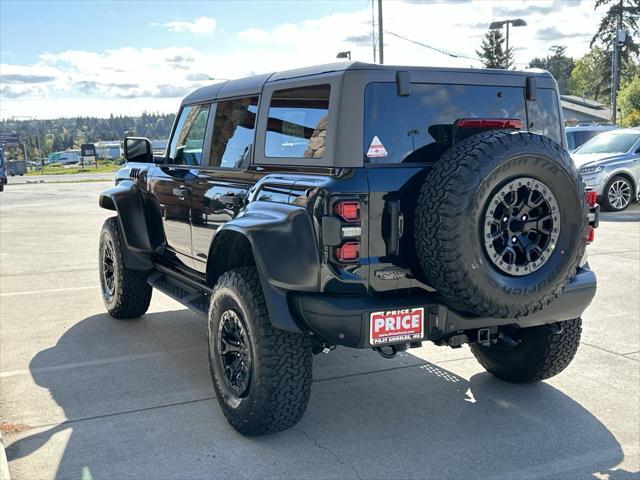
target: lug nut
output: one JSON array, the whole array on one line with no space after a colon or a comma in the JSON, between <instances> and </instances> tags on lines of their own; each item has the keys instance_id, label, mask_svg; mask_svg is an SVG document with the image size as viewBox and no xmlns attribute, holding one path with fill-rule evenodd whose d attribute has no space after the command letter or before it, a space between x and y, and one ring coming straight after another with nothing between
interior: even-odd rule
<instances>
[{"instance_id":1,"label":"lug nut","mask_svg":"<svg viewBox=\"0 0 640 480\"><path fill-rule=\"evenodd\" d=\"M517 238L515 237L516 236L512 237L512 243L516 243L517 242Z\"/></svg>"},{"instance_id":2,"label":"lug nut","mask_svg":"<svg viewBox=\"0 0 640 480\"><path fill-rule=\"evenodd\" d=\"M521 218L522 221L526 221L527 220L527 216L525 215L524 214Z\"/></svg>"},{"instance_id":3,"label":"lug nut","mask_svg":"<svg viewBox=\"0 0 640 480\"><path fill-rule=\"evenodd\" d=\"M503 219L503 222L507 222L508 219L509 218L505 216Z\"/></svg>"}]
</instances>

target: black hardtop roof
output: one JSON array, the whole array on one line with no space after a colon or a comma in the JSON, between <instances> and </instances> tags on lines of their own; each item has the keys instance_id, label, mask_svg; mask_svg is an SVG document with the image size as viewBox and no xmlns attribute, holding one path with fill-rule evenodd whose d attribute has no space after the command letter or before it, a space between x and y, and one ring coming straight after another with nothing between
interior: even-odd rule
<instances>
[{"instance_id":1,"label":"black hardtop roof","mask_svg":"<svg viewBox=\"0 0 640 480\"><path fill-rule=\"evenodd\" d=\"M393 65L384 65L353 61L349 62L339 62L268 73L217 83L199 88L188 95L183 100L182 104L190 104L211 101L218 99L254 94L258 94L262 89L265 83L288 79L306 77L328 73L366 70L379 71L400 71L443 72L481 74L527 76L542 76L552 78L547 71L539 69L532 69L524 71L519 71L499 69L485 69L442 67L425 67Z\"/></svg>"}]
</instances>

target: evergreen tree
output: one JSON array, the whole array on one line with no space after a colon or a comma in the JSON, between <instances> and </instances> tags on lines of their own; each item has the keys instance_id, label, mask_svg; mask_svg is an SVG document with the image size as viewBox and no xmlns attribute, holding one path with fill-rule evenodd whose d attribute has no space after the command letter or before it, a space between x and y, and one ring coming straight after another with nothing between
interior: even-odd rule
<instances>
[{"instance_id":1,"label":"evergreen tree","mask_svg":"<svg viewBox=\"0 0 640 480\"><path fill-rule=\"evenodd\" d=\"M486 33L481 45L481 49L476 51L476 53L486 68L498 68L507 69L512 67L513 63L513 48L509 48L509 51L507 52L504 45L505 41L502 31L498 29L491 29Z\"/></svg>"},{"instance_id":2,"label":"evergreen tree","mask_svg":"<svg viewBox=\"0 0 640 480\"><path fill-rule=\"evenodd\" d=\"M567 94L571 93L569 84L572 72L575 65L574 59L565 55L567 46L551 46L551 54L544 58L534 58L529 64L529 68L541 68L550 72L556 80L561 94Z\"/></svg>"},{"instance_id":3,"label":"evergreen tree","mask_svg":"<svg viewBox=\"0 0 640 480\"><path fill-rule=\"evenodd\" d=\"M592 40L590 46L599 46L605 54L602 60L601 76L598 80L598 89L603 91L610 90L612 84L611 80L612 72L612 57L613 43L617 36L618 29L626 31L626 40L618 47L618 58L619 64L618 73L624 75L626 70L633 66L634 59L638 59L640 52L640 44L635 38L640 32L640 0L596 0L595 5L596 10L602 7L608 7ZM616 80L616 85L620 84L618 76Z\"/></svg>"}]
</instances>

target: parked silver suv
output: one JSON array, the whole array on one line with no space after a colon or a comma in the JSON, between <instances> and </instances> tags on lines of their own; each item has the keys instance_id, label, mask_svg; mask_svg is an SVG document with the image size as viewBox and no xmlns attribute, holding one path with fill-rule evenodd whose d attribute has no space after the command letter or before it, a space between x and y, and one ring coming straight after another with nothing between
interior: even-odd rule
<instances>
[{"instance_id":1,"label":"parked silver suv","mask_svg":"<svg viewBox=\"0 0 640 480\"><path fill-rule=\"evenodd\" d=\"M587 187L596 191L600 202L605 209L613 211L621 211L627 208L633 199L638 199L638 185L640 178L640 128L634 128L614 130L602 133L585 143L571 155L582 176Z\"/></svg>"}]
</instances>

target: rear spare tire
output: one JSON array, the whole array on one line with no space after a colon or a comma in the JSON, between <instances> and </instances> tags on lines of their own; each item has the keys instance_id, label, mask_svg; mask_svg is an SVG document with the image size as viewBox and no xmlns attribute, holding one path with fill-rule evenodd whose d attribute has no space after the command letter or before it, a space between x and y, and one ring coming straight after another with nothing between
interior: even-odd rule
<instances>
[{"instance_id":1,"label":"rear spare tire","mask_svg":"<svg viewBox=\"0 0 640 480\"><path fill-rule=\"evenodd\" d=\"M491 131L469 137L446 152L428 175L421 189L416 210L415 238L417 254L428 284L436 289L453 307L477 314L501 317L515 317L527 315L544 307L555 299L575 273L585 249L588 218L583 184L567 152L559 145L547 137L525 132Z\"/></svg>"}]
</instances>

